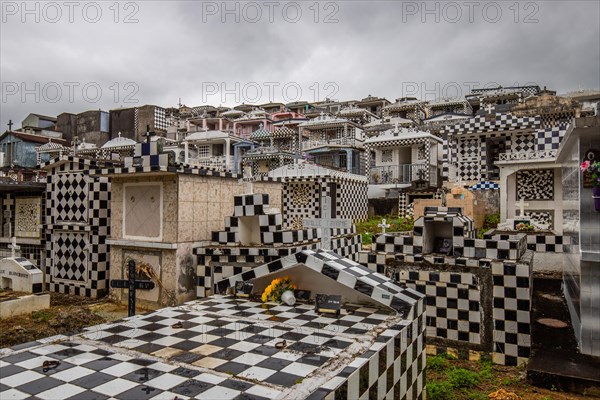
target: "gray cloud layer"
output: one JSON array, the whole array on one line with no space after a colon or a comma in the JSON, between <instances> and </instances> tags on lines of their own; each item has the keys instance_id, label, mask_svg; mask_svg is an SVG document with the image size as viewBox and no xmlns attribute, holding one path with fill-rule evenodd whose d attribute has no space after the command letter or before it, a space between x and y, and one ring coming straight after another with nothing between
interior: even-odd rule
<instances>
[{"instance_id":1,"label":"gray cloud layer","mask_svg":"<svg viewBox=\"0 0 600 400\"><path fill-rule=\"evenodd\" d=\"M188 106L207 103L234 105L239 102L268 102L270 91L276 101L294 101L300 93L303 100L314 101L329 96L338 99L359 99L371 94L392 99L411 94L424 98L464 95L472 85L482 86L495 82L505 85L535 83L563 92L578 88L600 88L600 1L551 1L515 2L400 2L384 1L304 2L292 3L272 1L242 2L145 1L129 2L76 2L69 22L69 8L63 3L31 2L26 5L32 13L26 14L21 2L2 1L0 67L2 86L1 131L10 118L18 124L30 112L54 115L64 111L75 112L98 108L107 109L138 104L176 105L179 98ZM136 23L123 23L127 16Z\"/></svg>"}]
</instances>

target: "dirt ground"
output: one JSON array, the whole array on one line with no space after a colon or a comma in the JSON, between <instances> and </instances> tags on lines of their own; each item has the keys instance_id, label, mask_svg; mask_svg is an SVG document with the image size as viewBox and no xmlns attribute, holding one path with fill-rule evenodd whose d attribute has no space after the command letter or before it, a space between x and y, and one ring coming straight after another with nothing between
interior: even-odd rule
<instances>
[{"instance_id":1,"label":"dirt ground","mask_svg":"<svg viewBox=\"0 0 600 400\"><path fill-rule=\"evenodd\" d=\"M110 302L107 298L96 300L75 296L56 293L51 293L50 309L37 311L27 314L0 320L0 348L12 346L59 334L68 335L76 334L86 327L122 318L127 316L127 307ZM0 291L0 301L20 294L13 291Z\"/></svg>"}]
</instances>

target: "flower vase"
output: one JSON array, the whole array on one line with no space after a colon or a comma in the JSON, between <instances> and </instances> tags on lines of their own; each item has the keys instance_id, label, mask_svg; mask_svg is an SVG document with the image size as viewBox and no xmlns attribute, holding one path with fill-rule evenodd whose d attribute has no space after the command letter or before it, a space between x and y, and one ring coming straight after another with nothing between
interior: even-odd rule
<instances>
[{"instance_id":1,"label":"flower vase","mask_svg":"<svg viewBox=\"0 0 600 400\"><path fill-rule=\"evenodd\" d=\"M294 295L293 291L289 290L284 291L281 296L281 301L287 305L289 306L293 306L296 302L296 299Z\"/></svg>"},{"instance_id":2,"label":"flower vase","mask_svg":"<svg viewBox=\"0 0 600 400\"><path fill-rule=\"evenodd\" d=\"M600 187L593 187L592 192L592 197L594 202L594 206L596 211L600 211Z\"/></svg>"}]
</instances>

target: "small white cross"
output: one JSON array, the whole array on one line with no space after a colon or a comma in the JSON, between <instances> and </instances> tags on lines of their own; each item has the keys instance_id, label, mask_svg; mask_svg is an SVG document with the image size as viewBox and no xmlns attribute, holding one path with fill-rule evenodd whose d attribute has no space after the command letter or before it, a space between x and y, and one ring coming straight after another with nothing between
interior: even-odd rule
<instances>
[{"instance_id":1,"label":"small white cross","mask_svg":"<svg viewBox=\"0 0 600 400\"><path fill-rule=\"evenodd\" d=\"M385 218L383 218L381 223L377 225L380 229L381 228L382 233L384 234L386 233L386 229L390 227L392 225L385 223L387 222Z\"/></svg>"},{"instance_id":2,"label":"small white cross","mask_svg":"<svg viewBox=\"0 0 600 400\"><path fill-rule=\"evenodd\" d=\"M524 214L525 208L525 206L529 206L529 203L525 203L523 198L522 197L518 203L518 206L520 210L520 217L525 217L525 212Z\"/></svg>"},{"instance_id":3,"label":"small white cross","mask_svg":"<svg viewBox=\"0 0 600 400\"><path fill-rule=\"evenodd\" d=\"M20 248L19 244L18 246L16 240L16 237L13 236L12 239L12 244L11 244L8 246L11 250L11 257L14 258L16 257L16 251L21 249Z\"/></svg>"},{"instance_id":4,"label":"small white cross","mask_svg":"<svg viewBox=\"0 0 600 400\"><path fill-rule=\"evenodd\" d=\"M490 104L486 105L485 109L488 113L492 113L492 112L494 109L494 104L493 106L490 102Z\"/></svg>"}]
</instances>

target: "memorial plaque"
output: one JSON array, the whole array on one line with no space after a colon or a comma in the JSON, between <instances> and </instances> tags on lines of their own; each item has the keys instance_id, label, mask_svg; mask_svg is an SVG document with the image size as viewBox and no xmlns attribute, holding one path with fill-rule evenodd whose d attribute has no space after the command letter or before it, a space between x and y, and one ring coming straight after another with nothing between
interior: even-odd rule
<instances>
[{"instance_id":1,"label":"memorial plaque","mask_svg":"<svg viewBox=\"0 0 600 400\"><path fill-rule=\"evenodd\" d=\"M448 238L435 238L434 247L434 253L446 254L446 255L450 254L452 247L452 239Z\"/></svg>"},{"instance_id":2,"label":"memorial plaque","mask_svg":"<svg viewBox=\"0 0 600 400\"><path fill-rule=\"evenodd\" d=\"M252 293L252 289L253 291L254 284L250 282L238 281L235 285L235 295L238 297L242 297L249 298Z\"/></svg>"},{"instance_id":3,"label":"memorial plaque","mask_svg":"<svg viewBox=\"0 0 600 400\"><path fill-rule=\"evenodd\" d=\"M341 306L341 295L336 295L316 294L316 300L315 311L319 313L330 313L338 315L340 314Z\"/></svg>"}]
</instances>

